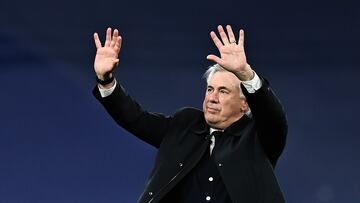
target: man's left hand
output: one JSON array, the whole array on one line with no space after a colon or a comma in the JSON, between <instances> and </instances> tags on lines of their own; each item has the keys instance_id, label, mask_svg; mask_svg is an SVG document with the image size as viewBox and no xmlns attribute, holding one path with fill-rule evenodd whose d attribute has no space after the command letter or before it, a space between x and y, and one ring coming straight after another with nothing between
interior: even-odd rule
<instances>
[{"instance_id":1,"label":"man's left hand","mask_svg":"<svg viewBox=\"0 0 360 203\"><path fill-rule=\"evenodd\" d=\"M239 39L237 43L234 34L230 25L226 25L227 35L222 26L218 25L218 30L221 40L217 36L213 30L210 34L213 41L220 53L220 57L212 54L208 55L206 59L213 61L221 66L227 70L234 73L241 81L245 81L250 80L254 77L254 73L250 66L247 62L244 47L244 31L240 28L239 35Z\"/></svg>"}]
</instances>

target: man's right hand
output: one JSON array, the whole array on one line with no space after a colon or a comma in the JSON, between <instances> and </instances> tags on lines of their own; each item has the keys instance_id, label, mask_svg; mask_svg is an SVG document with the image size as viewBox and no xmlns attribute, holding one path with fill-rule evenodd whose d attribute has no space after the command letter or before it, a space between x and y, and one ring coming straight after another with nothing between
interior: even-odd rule
<instances>
[{"instance_id":1,"label":"man's right hand","mask_svg":"<svg viewBox=\"0 0 360 203\"><path fill-rule=\"evenodd\" d=\"M113 35L112 33L112 29L108 28L106 32L106 40L104 46L102 46L101 42L97 33L94 33L94 40L97 50L97 51L94 63L94 69L98 78L101 80L103 80L112 76L112 72L114 71L117 66L119 62L118 56L121 48L122 40L121 35L120 37L117 29L114 30Z\"/></svg>"}]
</instances>

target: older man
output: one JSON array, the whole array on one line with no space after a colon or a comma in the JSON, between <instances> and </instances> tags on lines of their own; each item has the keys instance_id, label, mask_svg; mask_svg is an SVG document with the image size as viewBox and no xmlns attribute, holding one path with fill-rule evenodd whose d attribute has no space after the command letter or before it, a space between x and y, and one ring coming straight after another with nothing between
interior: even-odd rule
<instances>
[{"instance_id":1,"label":"older man","mask_svg":"<svg viewBox=\"0 0 360 203\"><path fill-rule=\"evenodd\" d=\"M172 116L165 116L143 110L125 91L114 79L113 73L119 62L118 55L120 51L122 39L116 29L112 32L111 28L107 28L105 45L102 45L96 32L94 38L97 51L94 66L98 83L93 92L95 96L118 124L142 140L158 148L158 152L155 165L145 189L139 200L140 203L151 202L187 203L210 202L225 203L229 202L246 203L280 203L285 201L273 171L277 161L284 148L287 131L287 122L285 114L279 101L271 89L268 82L257 75L247 62L244 50L244 31L240 29L238 43L230 26L226 26L226 33L222 26L218 26L219 38L213 31L210 34L220 53L220 57L208 54L207 59L217 63L208 69L205 75L207 82L207 87L203 104L203 111L192 108L184 108L179 110Z\"/></svg>"}]
</instances>

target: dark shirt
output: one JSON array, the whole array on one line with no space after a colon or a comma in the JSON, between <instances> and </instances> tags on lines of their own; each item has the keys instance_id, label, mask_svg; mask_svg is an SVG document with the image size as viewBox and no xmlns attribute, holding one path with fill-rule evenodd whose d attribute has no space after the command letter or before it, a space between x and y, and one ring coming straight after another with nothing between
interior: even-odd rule
<instances>
[{"instance_id":1,"label":"dark shirt","mask_svg":"<svg viewBox=\"0 0 360 203\"><path fill-rule=\"evenodd\" d=\"M207 149L198 163L191 171L169 195L169 196L164 198L161 202L164 203L170 202L187 203L232 203L232 202L219 173L217 167L217 163L215 163L214 158L216 151L216 144L210 155L210 144ZM219 140L222 133L223 132L217 131L211 134L215 136L215 140Z\"/></svg>"}]
</instances>

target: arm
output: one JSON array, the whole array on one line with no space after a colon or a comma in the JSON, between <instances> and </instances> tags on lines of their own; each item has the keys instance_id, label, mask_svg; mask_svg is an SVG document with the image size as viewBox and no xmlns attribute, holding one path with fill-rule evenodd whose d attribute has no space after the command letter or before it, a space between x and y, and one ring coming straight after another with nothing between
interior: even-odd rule
<instances>
[{"instance_id":1,"label":"arm","mask_svg":"<svg viewBox=\"0 0 360 203\"><path fill-rule=\"evenodd\" d=\"M286 115L282 106L279 100L275 94L272 90L267 80L261 78L262 84L261 88L257 90L253 93L249 93L247 89L242 84L242 90L246 98L251 110L252 115L255 121L259 139L262 145L264 150L267 155L273 166L275 166L277 160L281 154L284 148L286 140L287 131L288 129Z\"/></svg>"},{"instance_id":2,"label":"arm","mask_svg":"<svg viewBox=\"0 0 360 203\"><path fill-rule=\"evenodd\" d=\"M271 89L267 81L261 78L261 82L250 88L248 84L242 84L242 90L246 98L252 112L258 131L260 141L266 153L273 165L275 165L277 159L280 155L284 148L287 131L287 124L286 117L281 104ZM220 35L221 41L214 32L210 33L214 43L217 47L220 53L220 57L213 55L208 55L207 59L211 60L217 63L227 70L235 74L243 83L247 83L254 78L255 73L247 62L244 47L244 31L240 29L238 43L236 43L235 37L230 25L226 26L227 34L225 32L222 26L218 26L218 30Z\"/></svg>"},{"instance_id":3,"label":"arm","mask_svg":"<svg viewBox=\"0 0 360 203\"><path fill-rule=\"evenodd\" d=\"M156 147L159 147L163 137L164 136L171 119L170 117L166 117L160 114L152 113L143 110L140 105L129 96L122 87L114 80L110 83L105 85L98 84L98 86L94 88L93 93L96 98L97 98L107 111L118 124L136 136L148 143ZM118 33L118 30L115 29L111 37L111 28L108 28L106 32L106 40L103 47L97 33L94 34L94 39L97 50L94 65L95 72L98 79L103 80L113 77L113 72L118 65L119 61L118 57L120 50L122 40ZM104 95L104 91L100 94L100 89L109 91Z\"/></svg>"},{"instance_id":4,"label":"arm","mask_svg":"<svg viewBox=\"0 0 360 203\"><path fill-rule=\"evenodd\" d=\"M100 102L115 121L119 125L142 140L158 148L160 145L169 125L170 125L171 117L165 117L164 115L155 113L148 112L142 109L142 107L127 94L123 88L123 87L117 84L114 90L110 95L106 97L101 97L100 92L98 87L93 88L93 94Z\"/></svg>"}]
</instances>

